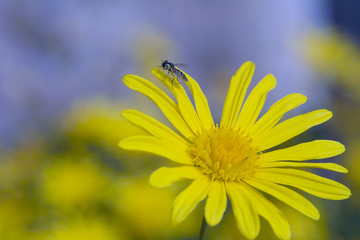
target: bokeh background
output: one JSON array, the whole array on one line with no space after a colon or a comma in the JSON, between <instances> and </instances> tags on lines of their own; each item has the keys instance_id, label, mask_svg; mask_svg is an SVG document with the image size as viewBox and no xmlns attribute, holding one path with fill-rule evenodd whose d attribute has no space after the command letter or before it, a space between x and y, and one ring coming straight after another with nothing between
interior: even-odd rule
<instances>
[{"instance_id":1,"label":"bokeh background","mask_svg":"<svg viewBox=\"0 0 360 240\"><path fill-rule=\"evenodd\" d=\"M355 0L233 1L181 1L61 0L1 0L0 5L0 240L40 239L71 240L160 239L196 239L202 218L203 204L180 226L174 228L169 221L171 205L177 193L184 187L181 183L172 188L160 189L151 188L148 183L148 175L160 165L169 164L166 160L146 154L124 152L116 146L124 137L143 133L119 117L122 109L135 108L160 119L165 119L155 105L138 94L127 89L120 79L126 74L136 74L156 82L150 71L164 59L187 64L186 72L198 80L208 98L215 119L219 121L223 103L230 79L240 65L249 60L257 64L253 85L269 72L277 76L278 86L268 96L265 109L278 99L289 93L298 92L309 96L306 104L290 113L287 117L320 108L327 108L335 113L330 121L299 136L291 143L324 138L340 141L346 145L347 152L330 160L345 165L349 170L347 175L320 171L322 175L335 179L350 187L353 194L350 199L343 201L328 201L305 195L320 209L321 219L314 222L280 203L276 202L289 219L293 232L293 239L360 239L360 233L360 106L360 2ZM235 226L233 217L229 210L220 224L208 230L208 239L243 239ZM267 223L262 222L259 239L276 239Z\"/></svg>"}]
</instances>

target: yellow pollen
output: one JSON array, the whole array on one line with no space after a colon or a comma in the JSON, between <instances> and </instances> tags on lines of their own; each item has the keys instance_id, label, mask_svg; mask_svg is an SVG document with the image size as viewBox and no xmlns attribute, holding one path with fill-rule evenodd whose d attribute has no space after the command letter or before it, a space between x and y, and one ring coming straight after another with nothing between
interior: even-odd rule
<instances>
[{"instance_id":1,"label":"yellow pollen","mask_svg":"<svg viewBox=\"0 0 360 240\"><path fill-rule=\"evenodd\" d=\"M219 179L226 181L238 181L243 180L253 175L257 166L257 161L259 157L257 148L249 137L236 130L223 129L216 126L207 131L205 130L193 139L193 144L190 148L190 152L193 157L193 162L195 166L200 168L203 174L208 175L213 180Z\"/></svg>"}]
</instances>

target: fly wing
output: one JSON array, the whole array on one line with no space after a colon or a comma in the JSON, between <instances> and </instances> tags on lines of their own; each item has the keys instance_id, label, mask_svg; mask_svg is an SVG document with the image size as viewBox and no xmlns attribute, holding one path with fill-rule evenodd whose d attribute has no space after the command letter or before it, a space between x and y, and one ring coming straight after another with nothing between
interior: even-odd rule
<instances>
[{"instance_id":1,"label":"fly wing","mask_svg":"<svg viewBox=\"0 0 360 240\"><path fill-rule=\"evenodd\" d=\"M178 63L173 65L176 65L174 66L181 67L186 67L184 68L188 67L188 65L184 63Z\"/></svg>"}]
</instances>

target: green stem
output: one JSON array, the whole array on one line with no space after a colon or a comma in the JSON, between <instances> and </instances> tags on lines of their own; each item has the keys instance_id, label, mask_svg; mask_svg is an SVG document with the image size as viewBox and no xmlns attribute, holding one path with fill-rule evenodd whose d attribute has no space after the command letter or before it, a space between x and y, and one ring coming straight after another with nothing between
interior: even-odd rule
<instances>
[{"instance_id":1,"label":"green stem","mask_svg":"<svg viewBox=\"0 0 360 240\"><path fill-rule=\"evenodd\" d=\"M199 240L205 240L206 234L207 224L204 216L202 222L199 236Z\"/></svg>"}]
</instances>

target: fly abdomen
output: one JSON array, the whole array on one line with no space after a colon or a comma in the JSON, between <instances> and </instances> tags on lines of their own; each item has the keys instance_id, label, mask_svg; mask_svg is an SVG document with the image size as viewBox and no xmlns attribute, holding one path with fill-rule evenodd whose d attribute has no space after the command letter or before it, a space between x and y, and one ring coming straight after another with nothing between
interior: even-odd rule
<instances>
[{"instance_id":1,"label":"fly abdomen","mask_svg":"<svg viewBox=\"0 0 360 240\"><path fill-rule=\"evenodd\" d=\"M189 81L188 80L185 75L184 73L179 70L175 68L174 69L174 74L175 74L179 77L185 81Z\"/></svg>"}]
</instances>

